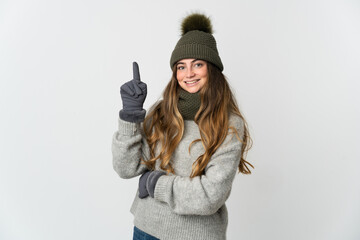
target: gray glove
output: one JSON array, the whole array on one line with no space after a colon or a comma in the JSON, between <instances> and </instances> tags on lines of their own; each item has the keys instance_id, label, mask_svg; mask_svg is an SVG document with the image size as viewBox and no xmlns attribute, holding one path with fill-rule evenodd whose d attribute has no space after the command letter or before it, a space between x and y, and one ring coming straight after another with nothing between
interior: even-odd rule
<instances>
[{"instance_id":1,"label":"gray glove","mask_svg":"<svg viewBox=\"0 0 360 240\"><path fill-rule=\"evenodd\" d=\"M146 112L143 108L143 104L145 100L147 93L147 85L143 82L141 82L140 77L139 68L137 63L133 61L133 79L127 82L121 86L120 91L121 96L123 105L123 109L119 113L120 119L130 122L141 122L144 120Z\"/></svg>"},{"instance_id":2,"label":"gray glove","mask_svg":"<svg viewBox=\"0 0 360 240\"><path fill-rule=\"evenodd\" d=\"M146 188L146 182L148 178L149 174L150 176L151 171L146 171L148 172L143 173L139 180L139 198L144 198L148 196L149 196L148 192Z\"/></svg>"},{"instance_id":3,"label":"gray glove","mask_svg":"<svg viewBox=\"0 0 360 240\"><path fill-rule=\"evenodd\" d=\"M139 182L139 198L144 198L150 195L153 199L154 197L154 193L156 184L158 180L161 176L166 174L165 172L159 171L147 171L140 177Z\"/></svg>"}]
</instances>

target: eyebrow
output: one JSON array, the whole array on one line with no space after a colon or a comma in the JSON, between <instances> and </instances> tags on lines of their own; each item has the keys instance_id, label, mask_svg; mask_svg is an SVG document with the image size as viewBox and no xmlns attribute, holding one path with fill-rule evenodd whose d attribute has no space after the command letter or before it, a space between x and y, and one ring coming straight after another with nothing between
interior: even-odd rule
<instances>
[{"instance_id":1,"label":"eyebrow","mask_svg":"<svg viewBox=\"0 0 360 240\"><path fill-rule=\"evenodd\" d=\"M193 59L195 60L191 61L192 64L194 62L201 59ZM180 64L186 64L183 62L178 62L177 65Z\"/></svg>"}]
</instances>

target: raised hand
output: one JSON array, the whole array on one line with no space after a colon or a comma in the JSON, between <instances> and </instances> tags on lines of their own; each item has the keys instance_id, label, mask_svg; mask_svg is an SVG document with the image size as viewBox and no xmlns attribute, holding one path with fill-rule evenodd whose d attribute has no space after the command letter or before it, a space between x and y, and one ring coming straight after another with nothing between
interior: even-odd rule
<instances>
[{"instance_id":1,"label":"raised hand","mask_svg":"<svg viewBox=\"0 0 360 240\"><path fill-rule=\"evenodd\" d=\"M121 96L123 105L123 109L120 112L120 118L126 121L133 122L139 122L143 121L145 116L146 112L143 108L143 104L145 100L147 93L147 85L140 80L140 76L138 64L135 62L133 62L133 79L127 82L121 86L120 91Z\"/></svg>"}]
</instances>

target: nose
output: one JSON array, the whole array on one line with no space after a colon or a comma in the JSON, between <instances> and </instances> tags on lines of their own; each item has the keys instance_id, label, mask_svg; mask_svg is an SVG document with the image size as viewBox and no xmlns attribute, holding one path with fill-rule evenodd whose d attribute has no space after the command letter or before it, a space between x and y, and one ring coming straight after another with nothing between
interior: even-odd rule
<instances>
[{"instance_id":1,"label":"nose","mask_svg":"<svg viewBox=\"0 0 360 240\"><path fill-rule=\"evenodd\" d=\"M188 67L187 69L186 76L188 78L190 78L194 76L195 74L192 67Z\"/></svg>"}]
</instances>

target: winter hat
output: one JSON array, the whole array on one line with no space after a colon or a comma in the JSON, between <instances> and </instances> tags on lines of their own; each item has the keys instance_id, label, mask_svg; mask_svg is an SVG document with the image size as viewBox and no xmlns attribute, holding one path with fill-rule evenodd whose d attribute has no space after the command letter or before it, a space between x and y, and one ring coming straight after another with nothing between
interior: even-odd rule
<instances>
[{"instance_id":1,"label":"winter hat","mask_svg":"<svg viewBox=\"0 0 360 240\"><path fill-rule=\"evenodd\" d=\"M223 65L217 50L216 41L212 34L213 33L212 28L211 22L209 18L202 14L195 13L191 14L184 18L181 25L182 36L177 43L173 51L171 56L170 63L171 69L175 64L176 62L182 59L191 58L199 59L207 61L212 63L216 66L223 72Z\"/></svg>"}]
</instances>

